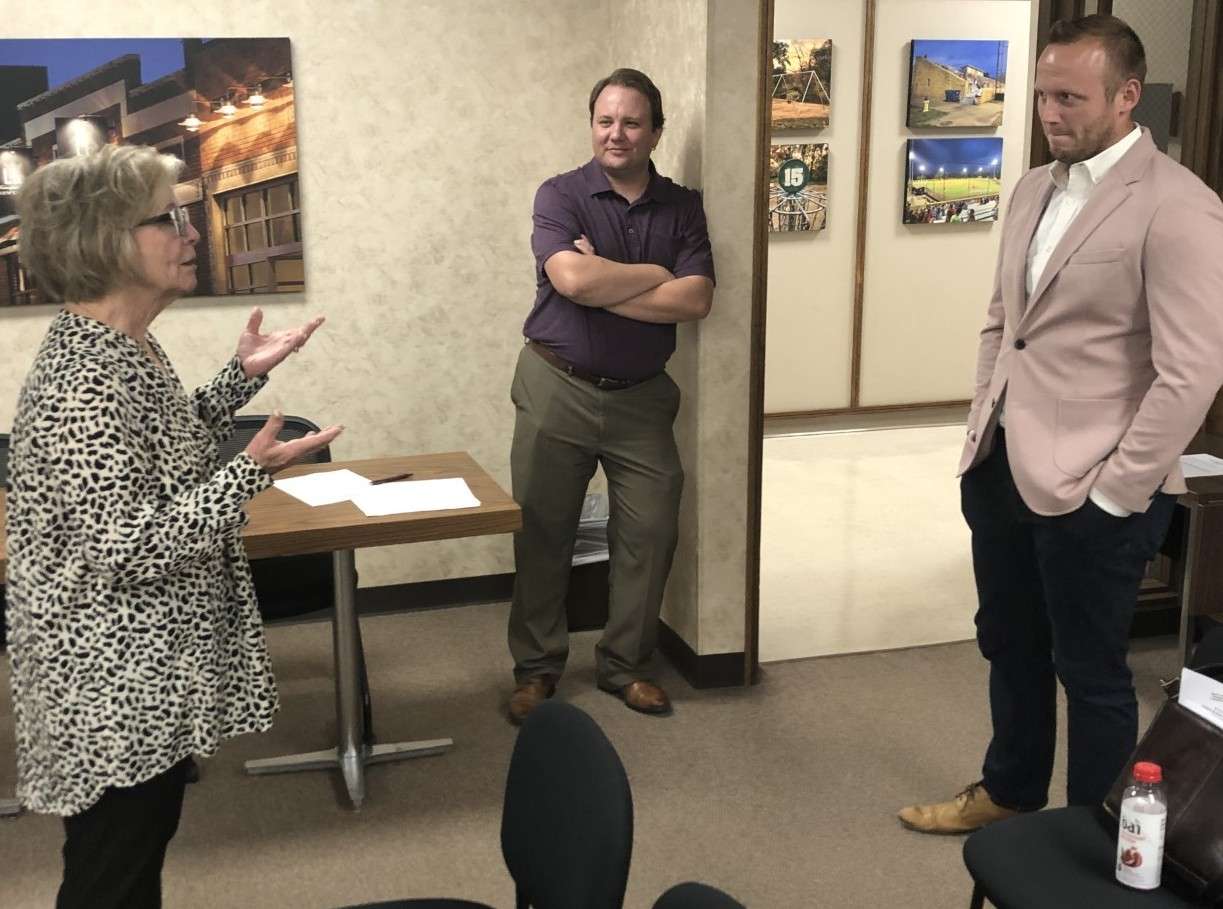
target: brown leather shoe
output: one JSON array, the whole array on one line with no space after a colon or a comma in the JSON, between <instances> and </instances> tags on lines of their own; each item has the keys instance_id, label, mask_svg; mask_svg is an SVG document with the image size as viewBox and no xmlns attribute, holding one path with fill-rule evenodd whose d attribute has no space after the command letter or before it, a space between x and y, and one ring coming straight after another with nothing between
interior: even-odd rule
<instances>
[{"instance_id":1,"label":"brown leather shoe","mask_svg":"<svg viewBox=\"0 0 1223 909\"><path fill-rule=\"evenodd\" d=\"M628 707L639 712L651 715L669 715L672 711L672 705L665 691L655 683L645 680L636 680L618 689L604 687L603 689L622 699Z\"/></svg>"},{"instance_id":2,"label":"brown leather shoe","mask_svg":"<svg viewBox=\"0 0 1223 909\"><path fill-rule=\"evenodd\" d=\"M510 697L508 708L508 718L514 725L520 725L535 707L543 701L552 697L555 692L558 677L550 675L538 675L530 677L515 688Z\"/></svg>"},{"instance_id":3,"label":"brown leather shoe","mask_svg":"<svg viewBox=\"0 0 1223 909\"><path fill-rule=\"evenodd\" d=\"M963 834L972 832L990 823L1014 816L1020 812L997 805L991 798L981 782L974 782L949 801L935 804L907 806L898 813L899 820L906 828L924 833L945 834Z\"/></svg>"}]
</instances>

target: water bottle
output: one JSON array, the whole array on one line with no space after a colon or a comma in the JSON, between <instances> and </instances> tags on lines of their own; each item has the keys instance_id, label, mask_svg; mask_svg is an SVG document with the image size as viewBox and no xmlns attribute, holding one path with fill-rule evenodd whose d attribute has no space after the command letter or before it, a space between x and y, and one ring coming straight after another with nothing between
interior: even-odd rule
<instances>
[{"instance_id":1,"label":"water bottle","mask_svg":"<svg viewBox=\"0 0 1223 909\"><path fill-rule=\"evenodd\" d=\"M1149 762L1136 762L1133 767L1133 779L1124 791L1121 802L1116 869L1116 878L1122 885L1141 890L1152 890L1158 888L1160 883L1167 813L1167 805L1162 783L1162 771L1160 765Z\"/></svg>"}]
</instances>

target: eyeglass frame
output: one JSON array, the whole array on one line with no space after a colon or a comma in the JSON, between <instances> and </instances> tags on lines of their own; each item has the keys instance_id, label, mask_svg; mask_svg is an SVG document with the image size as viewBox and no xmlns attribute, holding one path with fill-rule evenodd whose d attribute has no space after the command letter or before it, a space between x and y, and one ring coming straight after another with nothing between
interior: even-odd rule
<instances>
[{"instance_id":1,"label":"eyeglass frame","mask_svg":"<svg viewBox=\"0 0 1223 909\"><path fill-rule=\"evenodd\" d=\"M162 224L167 223L173 225L179 238L186 238L189 234L191 224L188 210L180 205L175 205L166 212L141 221L134 225L133 229L145 226Z\"/></svg>"}]
</instances>

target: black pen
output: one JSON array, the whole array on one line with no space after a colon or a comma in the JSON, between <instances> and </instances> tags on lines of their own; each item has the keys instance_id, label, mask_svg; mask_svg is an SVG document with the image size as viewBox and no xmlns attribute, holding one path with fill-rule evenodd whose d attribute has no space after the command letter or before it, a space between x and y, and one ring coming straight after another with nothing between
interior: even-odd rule
<instances>
[{"instance_id":1,"label":"black pen","mask_svg":"<svg viewBox=\"0 0 1223 909\"><path fill-rule=\"evenodd\" d=\"M406 480L412 478L413 473L409 472L407 473L399 474L373 480L370 481L370 485L378 485L393 482Z\"/></svg>"}]
</instances>

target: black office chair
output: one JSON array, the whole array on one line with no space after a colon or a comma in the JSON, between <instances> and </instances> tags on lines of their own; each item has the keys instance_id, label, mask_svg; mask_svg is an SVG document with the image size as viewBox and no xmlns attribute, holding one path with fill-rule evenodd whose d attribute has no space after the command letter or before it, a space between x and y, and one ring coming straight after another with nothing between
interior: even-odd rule
<instances>
[{"instance_id":1,"label":"black office chair","mask_svg":"<svg viewBox=\"0 0 1223 909\"><path fill-rule=\"evenodd\" d=\"M700 883L689 882L677 885L668 890L655 902L653 909L745 909L744 905L716 888Z\"/></svg>"},{"instance_id":2,"label":"black office chair","mask_svg":"<svg viewBox=\"0 0 1223 909\"><path fill-rule=\"evenodd\" d=\"M331 608L333 604L333 570L331 556L327 554L309 554L255 560L250 564L261 615L265 621L282 619ZM234 417L233 434L219 445L219 460L224 464L243 451L249 442L266 423L267 415L239 415ZM289 441L319 430L317 425L306 419L295 416L284 416L284 425L277 437L279 441ZM328 463L332 460L328 446L310 455L306 463Z\"/></svg>"},{"instance_id":3,"label":"black office chair","mask_svg":"<svg viewBox=\"0 0 1223 909\"><path fill-rule=\"evenodd\" d=\"M501 831L502 853L516 885L518 909L531 906L535 909L621 909L632 855L633 807L628 777L614 748L594 720L578 708L562 702L548 702L531 712L517 741L509 769Z\"/></svg>"},{"instance_id":4,"label":"black office chair","mask_svg":"<svg viewBox=\"0 0 1223 909\"><path fill-rule=\"evenodd\" d=\"M266 622L334 608L334 569L331 554L324 553L276 557L252 560L250 565L259 611ZM250 441L266 423L268 415L245 415L234 416L232 434L218 446L219 460L223 465L244 450ZM359 624L357 630L364 715L365 744L374 744L371 700ZM279 441L290 441L320 430L316 424L302 417L286 415L281 429L276 436ZM331 457L328 445L308 456L305 463L331 463Z\"/></svg>"},{"instance_id":5,"label":"black office chair","mask_svg":"<svg viewBox=\"0 0 1223 909\"><path fill-rule=\"evenodd\" d=\"M1083 805L1023 814L991 824L971 835L964 844L964 861L974 881L970 909L982 909L985 899L999 909L1084 909L1088 907L1107 907L1111 909L1188 909L1198 904L1173 892L1166 883L1155 891L1134 891L1115 882L1116 841L1097 816L1098 809Z\"/></svg>"},{"instance_id":6,"label":"black office chair","mask_svg":"<svg viewBox=\"0 0 1223 909\"><path fill-rule=\"evenodd\" d=\"M502 854L516 887L516 909L622 909L632 851L633 825L632 795L625 770L615 750L595 721L574 705L551 700L538 706L522 725L514 748L507 777L501 832ZM655 906L659 909L743 909L735 902L714 889L686 883L667 892ZM452 900L418 899L369 903L347 909L491 909L484 904ZM701 895L722 901L693 902Z\"/></svg>"},{"instance_id":7,"label":"black office chair","mask_svg":"<svg viewBox=\"0 0 1223 909\"><path fill-rule=\"evenodd\" d=\"M982 909L987 898L997 909L1081 909L1098 906L1120 909L1182 909L1201 905L1180 892L1179 882L1165 872L1162 886L1155 891L1135 891L1115 882L1116 838L1102 817L1102 809L1082 805L1023 814L990 825L970 835L963 846L964 861L975 883L969 909ZM1188 664L1191 668L1223 664L1223 629L1215 629L1201 641Z\"/></svg>"}]
</instances>

